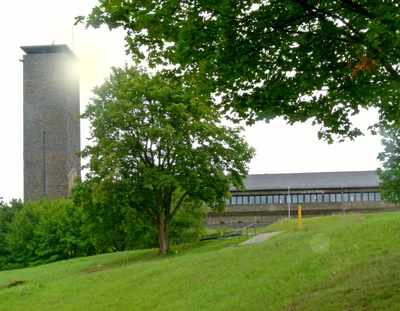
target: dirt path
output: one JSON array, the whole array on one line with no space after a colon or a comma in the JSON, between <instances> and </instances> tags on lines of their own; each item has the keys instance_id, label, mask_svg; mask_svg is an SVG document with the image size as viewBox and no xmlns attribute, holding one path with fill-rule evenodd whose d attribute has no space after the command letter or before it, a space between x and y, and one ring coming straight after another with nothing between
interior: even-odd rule
<instances>
[{"instance_id":1,"label":"dirt path","mask_svg":"<svg viewBox=\"0 0 400 311\"><path fill-rule=\"evenodd\" d=\"M261 234L258 235L240 244L240 246L248 245L253 244L259 243L263 242L276 235L285 231L280 231L278 232L273 232Z\"/></svg>"}]
</instances>

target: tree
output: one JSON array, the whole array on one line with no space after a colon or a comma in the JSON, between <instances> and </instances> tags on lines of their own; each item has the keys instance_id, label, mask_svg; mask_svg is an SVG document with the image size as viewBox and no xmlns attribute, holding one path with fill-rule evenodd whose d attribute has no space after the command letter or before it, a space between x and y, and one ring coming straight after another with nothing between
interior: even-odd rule
<instances>
[{"instance_id":1,"label":"tree","mask_svg":"<svg viewBox=\"0 0 400 311\"><path fill-rule=\"evenodd\" d=\"M87 26L98 27L105 23L110 29L122 27L127 31L126 40L128 50L138 61L146 59L151 66L173 64L173 74L185 75L201 94L212 92L221 95L224 110L234 109L238 115L249 120L260 119L269 120L277 116L284 116L289 123L313 119L314 124L322 125L320 136L332 141L333 134L353 138L362 133L352 126L348 116L358 113L360 108L377 107L382 120L394 121L399 118L399 101L400 19L400 7L397 1L389 0L374 1L360 0L283 0L220 0L189 0L184 2L176 0L121 1L116 0L99 0L99 4L86 19L82 16L77 18L77 22L84 21Z\"/></svg>"},{"instance_id":2,"label":"tree","mask_svg":"<svg viewBox=\"0 0 400 311\"><path fill-rule=\"evenodd\" d=\"M8 246L6 242L6 237L10 231L10 224L14 218L16 213L23 208L23 203L19 200L13 199L8 205L0 201L0 271L7 264L9 259L10 253Z\"/></svg>"},{"instance_id":3,"label":"tree","mask_svg":"<svg viewBox=\"0 0 400 311\"><path fill-rule=\"evenodd\" d=\"M170 240L175 242L175 245L179 243L181 238L185 242L196 242L204 232L207 214L209 209L201 200L194 198L188 198L183 202L181 207L176 214L172 223L169 235ZM172 204L174 205L182 194L177 190L172 199Z\"/></svg>"},{"instance_id":4,"label":"tree","mask_svg":"<svg viewBox=\"0 0 400 311\"><path fill-rule=\"evenodd\" d=\"M28 201L23 203L23 208L17 212L9 225L9 231L6 237L7 246L10 254L7 265L4 267L8 269L24 267L38 260L36 252L38 248L38 242L35 238L35 230L39 222L41 216L45 209L49 208L49 203L46 199L40 202Z\"/></svg>"},{"instance_id":5,"label":"tree","mask_svg":"<svg viewBox=\"0 0 400 311\"><path fill-rule=\"evenodd\" d=\"M36 204L44 204L48 203L48 207L41 212L40 218L34 230L34 239L37 243L37 248L35 252L39 263L45 263L85 256L90 255L94 253L94 249L90 242L87 234L83 229L85 226L83 219L83 213L79 206L75 206L72 200L68 200L61 198L53 201L43 200Z\"/></svg>"},{"instance_id":6,"label":"tree","mask_svg":"<svg viewBox=\"0 0 400 311\"><path fill-rule=\"evenodd\" d=\"M384 151L379 154L378 158L382 163L383 169L378 169L378 174L381 180L380 186L382 198L395 204L400 202L400 125L396 123L385 124L381 124L380 129L380 133L383 137L382 144L384 147Z\"/></svg>"},{"instance_id":7,"label":"tree","mask_svg":"<svg viewBox=\"0 0 400 311\"><path fill-rule=\"evenodd\" d=\"M80 206L84 214L85 230L94 246L97 253L113 252L134 249L152 248L157 246L157 240L153 236L155 229L151 223L150 224L133 209L129 207L129 202L126 198L124 191L116 191L115 186L112 192L106 191L100 194L97 188L93 191L94 186L101 182L101 178L94 178L82 180L79 177L76 185L71 192L75 205Z\"/></svg>"},{"instance_id":8,"label":"tree","mask_svg":"<svg viewBox=\"0 0 400 311\"><path fill-rule=\"evenodd\" d=\"M95 96L81 117L91 121L91 139L93 146L86 147L81 154L84 158L90 157L86 179L93 184L93 201L113 200L131 208L151 221L157 230L160 255L171 251L168 235L172 220L186 199L198 199L203 201L213 210L222 211L225 206L224 197L230 197L229 189L231 184L240 189L244 189L243 179L247 174L246 163L250 161L255 151L239 136L241 128L231 128L220 124L218 110L213 107L207 99L192 97L192 93L176 79L168 79L159 75L151 76L143 71L125 66L124 69L113 68L112 73L103 85L94 89ZM178 198L173 202L174 194Z\"/></svg>"},{"instance_id":9,"label":"tree","mask_svg":"<svg viewBox=\"0 0 400 311\"><path fill-rule=\"evenodd\" d=\"M93 254L93 247L90 242L87 235L83 233L83 215L82 210L73 205L73 201L62 198L52 201L45 199L41 199L37 201L31 201L23 202L14 200L10 202L10 207L0 207L0 270L18 268L82 256Z\"/></svg>"},{"instance_id":10,"label":"tree","mask_svg":"<svg viewBox=\"0 0 400 311\"><path fill-rule=\"evenodd\" d=\"M84 215L85 230L94 246L97 253L152 248L157 247L157 231L155 227L148 218L144 217L137 211L129 206L129 200L126 200L126 196L125 191L117 191L100 193L95 194L93 191L93 185L101 181L99 179L81 180L80 177L77 181L77 186L72 189L72 195L75 205L81 207ZM199 237L204 228L204 224L207 212L207 208L201 200L189 200L187 197L179 209L171 223L169 238L171 242L178 242L181 237L186 241L192 241ZM172 199L173 206L182 194L177 190Z\"/></svg>"}]
</instances>

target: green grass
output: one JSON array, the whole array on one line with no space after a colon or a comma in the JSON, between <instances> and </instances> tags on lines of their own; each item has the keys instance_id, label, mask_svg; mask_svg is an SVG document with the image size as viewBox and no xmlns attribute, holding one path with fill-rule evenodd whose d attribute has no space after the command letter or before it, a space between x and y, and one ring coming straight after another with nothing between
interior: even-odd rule
<instances>
[{"instance_id":1,"label":"green grass","mask_svg":"<svg viewBox=\"0 0 400 311\"><path fill-rule=\"evenodd\" d=\"M400 212L383 214L347 215L305 219L301 230L297 228L297 220L288 220L279 222L266 228L258 228L256 232L286 231L263 243L242 247L233 247L211 252L187 254L200 244L177 246L178 253L160 258L156 256L158 250L148 250L116 253L72 260L26 269L0 272L0 310L286 310L400 310ZM7 286L16 281L26 281L11 287Z\"/></svg>"}]
</instances>

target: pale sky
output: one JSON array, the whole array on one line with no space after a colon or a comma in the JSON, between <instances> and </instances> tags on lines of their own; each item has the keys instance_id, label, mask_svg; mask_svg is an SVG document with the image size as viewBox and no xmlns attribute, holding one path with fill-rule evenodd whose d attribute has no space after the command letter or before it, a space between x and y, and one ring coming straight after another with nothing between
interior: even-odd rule
<instances>
[{"instance_id":1,"label":"pale sky","mask_svg":"<svg viewBox=\"0 0 400 311\"><path fill-rule=\"evenodd\" d=\"M121 67L126 62L130 63L130 57L125 55L123 31L110 31L106 28L86 30L82 25L73 27L75 16L88 14L98 0L21 0L19 1L7 1L2 4L3 15L0 21L2 44L0 61L1 75L0 130L0 195L6 203L15 198L23 198L23 141L22 124L23 120L22 67L23 63L19 61L24 53L19 46L35 45L66 44L73 50L79 59L82 73L80 85L81 100L81 113L90 98L93 87L101 84L109 74L111 66ZM375 170L381 164L376 158L381 149L380 138L369 135L350 141L330 145L317 139L318 128L312 127L310 122L305 124L287 125L279 118L269 124L259 123L245 130L246 140L257 150L257 155L250 164L250 174L279 173ZM376 120L376 112L370 111L355 117L354 121L361 129L365 129ZM88 124L81 123L82 136L81 143L82 148L87 144Z\"/></svg>"}]
</instances>

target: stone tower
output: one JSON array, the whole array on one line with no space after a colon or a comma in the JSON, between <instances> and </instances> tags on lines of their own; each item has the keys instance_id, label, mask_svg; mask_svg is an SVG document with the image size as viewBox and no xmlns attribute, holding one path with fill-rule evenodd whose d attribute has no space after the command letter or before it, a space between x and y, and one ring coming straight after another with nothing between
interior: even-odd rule
<instances>
[{"instance_id":1,"label":"stone tower","mask_svg":"<svg viewBox=\"0 0 400 311\"><path fill-rule=\"evenodd\" d=\"M80 174L80 159L74 154L80 150L80 119L76 116L80 113L79 88L79 76L73 65L78 61L75 55L67 45L43 45L41 46L22 46L21 48L26 54L23 58L23 106L24 158L24 201L32 200L42 197L53 199L68 196L73 184L74 178Z\"/></svg>"}]
</instances>

